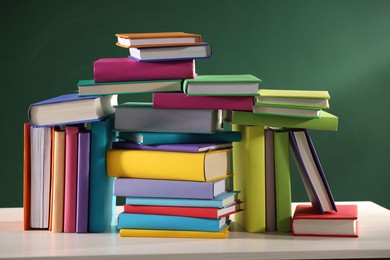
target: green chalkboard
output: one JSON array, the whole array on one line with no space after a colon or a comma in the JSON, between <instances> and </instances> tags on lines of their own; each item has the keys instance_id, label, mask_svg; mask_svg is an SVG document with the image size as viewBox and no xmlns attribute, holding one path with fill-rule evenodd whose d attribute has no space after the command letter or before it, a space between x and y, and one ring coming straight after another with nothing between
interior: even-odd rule
<instances>
[{"instance_id":1,"label":"green chalkboard","mask_svg":"<svg viewBox=\"0 0 390 260\"><path fill-rule=\"evenodd\" d=\"M334 0L258 1L199 0L195 1L170 0L160 1L100 1L51 1L47 0L27 1L17 1L5 0L0 7L1 44L0 69L2 131L1 156L0 207L11 207L22 206L23 169L23 124L27 119L27 111L30 104L54 96L75 91L78 80L93 78L93 61L105 57L125 57L128 53L126 49L115 46L115 33L133 32L180 31L199 33L212 45L213 59L196 61L196 69L199 74L253 74L262 79L264 88L329 90L331 107L330 112L339 116L339 128L338 132L312 131L312 137L336 201L371 200L390 209L390 118L388 114L390 103L390 1L357 0L353 1ZM294 162L292 160L292 196L294 201L304 201L308 200ZM148 95L122 96L120 100L150 100Z\"/></svg>"}]
</instances>

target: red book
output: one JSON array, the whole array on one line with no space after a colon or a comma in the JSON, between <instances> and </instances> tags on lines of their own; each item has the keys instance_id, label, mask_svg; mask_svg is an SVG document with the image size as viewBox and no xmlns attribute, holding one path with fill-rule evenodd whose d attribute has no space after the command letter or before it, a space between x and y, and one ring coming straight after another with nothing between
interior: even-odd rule
<instances>
[{"instance_id":1,"label":"red book","mask_svg":"<svg viewBox=\"0 0 390 260\"><path fill-rule=\"evenodd\" d=\"M294 235L303 236L318 236L341 237L358 237L358 212L357 205L337 205L337 211L330 211L322 213L317 209L310 205L297 205L292 221L292 231Z\"/></svg>"},{"instance_id":2,"label":"red book","mask_svg":"<svg viewBox=\"0 0 390 260\"><path fill-rule=\"evenodd\" d=\"M210 208L192 207L170 206L154 206L134 205L124 204L124 212L127 213L150 214L162 215L179 216L191 217L204 218L219 218L233 214L237 212L241 211L240 202L231 205L224 208Z\"/></svg>"},{"instance_id":3,"label":"red book","mask_svg":"<svg viewBox=\"0 0 390 260\"><path fill-rule=\"evenodd\" d=\"M184 79L189 78L193 78L196 76L195 69L194 60L169 61L159 62L138 62L130 58L103 58L94 62L93 66L94 68L94 79L95 83L102 82L123 82L127 81L150 80Z\"/></svg>"},{"instance_id":4,"label":"red book","mask_svg":"<svg viewBox=\"0 0 390 260\"><path fill-rule=\"evenodd\" d=\"M153 108L161 108L184 109L215 109L230 110L234 110L253 111L253 97L249 96L187 96L183 93L162 93L153 93Z\"/></svg>"}]
</instances>

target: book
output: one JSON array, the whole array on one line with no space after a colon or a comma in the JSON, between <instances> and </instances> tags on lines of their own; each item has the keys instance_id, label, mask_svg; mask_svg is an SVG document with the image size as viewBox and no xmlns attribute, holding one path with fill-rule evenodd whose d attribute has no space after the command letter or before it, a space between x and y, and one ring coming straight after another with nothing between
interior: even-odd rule
<instances>
[{"instance_id":1,"label":"book","mask_svg":"<svg viewBox=\"0 0 390 260\"><path fill-rule=\"evenodd\" d=\"M83 130L78 133L78 146L77 177L77 197L76 226L76 233L84 233L88 232L88 227L89 189L90 162L90 136L91 134L89 130Z\"/></svg>"},{"instance_id":2,"label":"book","mask_svg":"<svg viewBox=\"0 0 390 260\"><path fill-rule=\"evenodd\" d=\"M129 58L131 58L142 63L142 61L149 61L147 62L155 61L159 61L186 60L191 60L205 58L210 58L212 55L212 50L210 44L204 42L198 45L186 46L166 46L162 47L140 48L129 48Z\"/></svg>"},{"instance_id":3,"label":"book","mask_svg":"<svg viewBox=\"0 0 390 260\"><path fill-rule=\"evenodd\" d=\"M243 203L244 210L235 215L235 222L244 228L248 232L266 232L266 218L265 167L265 149L264 126L241 126L232 124L233 131L241 131L242 137L242 141L233 143L233 176L234 190L239 190L241 195L239 198Z\"/></svg>"},{"instance_id":4,"label":"book","mask_svg":"<svg viewBox=\"0 0 390 260\"><path fill-rule=\"evenodd\" d=\"M113 106L117 104L117 95L80 97L77 93L62 95L39 102L30 105L28 113L28 118L32 126L49 126L73 124L97 121L108 116L113 114L115 110Z\"/></svg>"},{"instance_id":5,"label":"book","mask_svg":"<svg viewBox=\"0 0 390 260\"><path fill-rule=\"evenodd\" d=\"M77 175L78 153L78 142L79 126L66 126L65 131L65 138L66 142L65 145L65 175L64 179L65 183L64 194L64 222L63 231L67 233L76 233L76 222L77 200Z\"/></svg>"},{"instance_id":6,"label":"book","mask_svg":"<svg viewBox=\"0 0 390 260\"><path fill-rule=\"evenodd\" d=\"M236 110L253 111L253 97L247 96L188 96L183 93L168 93L162 92L160 93L153 93L153 108L160 108L183 109L211 109L232 110Z\"/></svg>"},{"instance_id":7,"label":"book","mask_svg":"<svg viewBox=\"0 0 390 260\"><path fill-rule=\"evenodd\" d=\"M280 106L266 104L262 104L256 103L253 108L253 113L262 115L266 115L283 116L287 117L310 118L320 118L322 113L322 109L318 108L306 107L298 107L284 106L278 105Z\"/></svg>"},{"instance_id":8,"label":"book","mask_svg":"<svg viewBox=\"0 0 390 260\"><path fill-rule=\"evenodd\" d=\"M259 96L257 96L255 101L260 104L281 105L289 106L308 107L312 107L324 109L329 108L329 102L330 96L328 91L309 90L287 90L265 89L258 90Z\"/></svg>"},{"instance_id":9,"label":"book","mask_svg":"<svg viewBox=\"0 0 390 260\"><path fill-rule=\"evenodd\" d=\"M52 227L53 207L53 191L54 187L53 183L54 177L54 151L55 147L54 146L55 142L54 137L55 139L55 128L57 127L52 127L51 130L51 167L50 180L50 184L49 211L49 223L48 230L51 231L52 231Z\"/></svg>"},{"instance_id":10,"label":"book","mask_svg":"<svg viewBox=\"0 0 390 260\"><path fill-rule=\"evenodd\" d=\"M208 134L196 133L175 133L143 132L117 132L117 138L122 139L140 144L146 145L169 144L192 143L229 143L239 141L241 140L241 133L232 131L216 131L218 132Z\"/></svg>"},{"instance_id":11,"label":"book","mask_svg":"<svg viewBox=\"0 0 390 260\"><path fill-rule=\"evenodd\" d=\"M178 216L157 215L149 214L139 214L127 213L123 212L118 215L118 229L146 229L169 230L178 230L201 231L218 232L228 224L228 221L226 217L218 218L220 219L204 218L198 218Z\"/></svg>"},{"instance_id":12,"label":"book","mask_svg":"<svg viewBox=\"0 0 390 260\"><path fill-rule=\"evenodd\" d=\"M115 134L113 130L114 124L113 119L115 118L111 117L105 120L91 123L91 139L90 156L89 199L88 232L93 233L111 231L112 225L115 221L116 199L113 195L113 178L107 175L106 156L106 152L111 146Z\"/></svg>"},{"instance_id":13,"label":"book","mask_svg":"<svg viewBox=\"0 0 390 260\"><path fill-rule=\"evenodd\" d=\"M229 224L222 229L218 232L197 231L177 230L167 230L145 229L120 229L119 234L122 237L148 237L171 238L199 238L220 239L227 238L229 233Z\"/></svg>"},{"instance_id":14,"label":"book","mask_svg":"<svg viewBox=\"0 0 390 260\"><path fill-rule=\"evenodd\" d=\"M208 152L196 153L171 152L163 151L131 150L126 150L112 149L107 151L107 175L113 177L137 178L154 179L179 180L188 181L211 181L227 177L230 173L230 150L217 150Z\"/></svg>"},{"instance_id":15,"label":"book","mask_svg":"<svg viewBox=\"0 0 390 260\"><path fill-rule=\"evenodd\" d=\"M300 204L296 208L291 223L293 235L302 236L320 236L343 237L359 237L358 222L358 209L357 205L337 205L337 211L331 211L323 213L310 205Z\"/></svg>"},{"instance_id":16,"label":"book","mask_svg":"<svg viewBox=\"0 0 390 260\"><path fill-rule=\"evenodd\" d=\"M293 130L289 131L290 139L290 145L304 185L313 207L317 208L320 212L337 211L336 205L324 172L309 133L307 129Z\"/></svg>"},{"instance_id":17,"label":"book","mask_svg":"<svg viewBox=\"0 0 390 260\"><path fill-rule=\"evenodd\" d=\"M177 91L175 92L181 91L181 79L168 79L166 80L144 80L120 82L101 82L95 83L94 80L79 80L78 85L77 83L79 96L102 95L129 94L133 94L148 93L164 91L167 92Z\"/></svg>"},{"instance_id":18,"label":"book","mask_svg":"<svg viewBox=\"0 0 390 260\"><path fill-rule=\"evenodd\" d=\"M162 80L175 79L194 78L196 75L195 68L195 64L193 60L179 61L153 62L138 62L132 59L126 58L103 58L96 60L93 64L94 83L109 82L120 82L150 80Z\"/></svg>"},{"instance_id":19,"label":"book","mask_svg":"<svg viewBox=\"0 0 390 260\"><path fill-rule=\"evenodd\" d=\"M145 145L139 144L127 141L116 141L118 142L113 142L112 147L114 149L118 149L141 150L145 150L164 151L187 152L191 152L195 153L198 152L203 152L222 149L228 149L232 147L232 143L212 143L188 144L184 143L172 144L167 144Z\"/></svg>"},{"instance_id":20,"label":"book","mask_svg":"<svg viewBox=\"0 0 390 260\"><path fill-rule=\"evenodd\" d=\"M337 131L338 127L338 117L323 110L320 118L305 118L274 115L265 115L255 114L251 112L241 111L232 111L232 123L240 125L258 125L275 127L296 128L302 128L320 130L326 130Z\"/></svg>"},{"instance_id":21,"label":"book","mask_svg":"<svg viewBox=\"0 0 390 260\"><path fill-rule=\"evenodd\" d=\"M222 194L227 192L226 179L223 179L211 182L180 181L174 180L141 179L137 178L117 178L114 182L114 196L133 197L143 197L166 198L198 199L213 199Z\"/></svg>"},{"instance_id":22,"label":"book","mask_svg":"<svg viewBox=\"0 0 390 260\"><path fill-rule=\"evenodd\" d=\"M23 125L23 137L24 135L23 144L23 226L24 230L30 230L30 222L31 200L31 146L30 129L31 125L26 121Z\"/></svg>"},{"instance_id":23,"label":"book","mask_svg":"<svg viewBox=\"0 0 390 260\"><path fill-rule=\"evenodd\" d=\"M56 129L54 132L53 145L54 149L53 162L53 177L52 184L53 190L53 194L52 225L52 231L56 233L63 232L63 226L64 220L63 216L64 208L64 196L65 164L65 130Z\"/></svg>"},{"instance_id":24,"label":"book","mask_svg":"<svg viewBox=\"0 0 390 260\"><path fill-rule=\"evenodd\" d=\"M150 132L193 133L210 133L218 131L222 129L222 114L220 110L215 110L169 109L153 109L151 103L143 102L138 103L134 102L127 102L120 105L116 106L115 119L115 129L121 131Z\"/></svg>"},{"instance_id":25,"label":"book","mask_svg":"<svg viewBox=\"0 0 390 260\"><path fill-rule=\"evenodd\" d=\"M171 46L175 46L196 45L202 43L202 38L200 34L189 33L183 32L151 32L149 33L118 33L114 35L117 36L117 41L116 45L120 47L126 48L133 47L139 48L148 47Z\"/></svg>"},{"instance_id":26,"label":"book","mask_svg":"<svg viewBox=\"0 0 390 260\"><path fill-rule=\"evenodd\" d=\"M241 75L200 75L193 79L185 79L183 83L183 92L189 96L193 95L204 96L226 96L257 96L259 86L262 80L252 75L248 74L243 74Z\"/></svg>"},{"instance_id":27,"label":"book","mask_svg":"<svg viewBox=\"0 0 390 260\"><path fill-rule=\"evenodd\" d=\"M265 140L265 176L266 208L266 231L276 231L276 204L275 200L276 195L275 190L275 171L274 148L274 131L268 128L264 130Z\"/></svg>"},{"instance_id":28,"label":"book","mask_svg":"<svg viewBox=\"0 0 390 260\"><path fill-rule=\"evenodd\" d=\"M292 210L291 205L292 201L291 192L290 160L289 134L288 130L274 130L274 159L275 181L275 195L276 217L276 227L277 231L282 232L291 232L291 224Z\"/></svg>"},{"instance_id":29,"label":"book","mask_svg":"<svg viewBox=\"0 0 390 260\"><path fill-rule=\"evenodd\" d=\"M219 196L214 199L207 200L203 199L188 199L166 198L154 198L132 197L126 197L125 203L131 205L139 205L162 206L172 206L195 207L220 208L227 207L237 202L238 200L237 196L238 192L234 191L225 193Z\"/></svg>"}]
</instances>

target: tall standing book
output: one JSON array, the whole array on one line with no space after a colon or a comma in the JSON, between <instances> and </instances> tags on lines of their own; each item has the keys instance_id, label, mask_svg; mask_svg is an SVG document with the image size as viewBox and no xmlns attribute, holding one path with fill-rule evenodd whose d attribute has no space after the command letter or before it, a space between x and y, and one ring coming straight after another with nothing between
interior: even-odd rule
<instances>
[{"instance_id":1,"label":"tall standing book","mask_svg":"<svg viewBox=\"0 0 390 260\"><path fill-rule=\"evenodd\" d=\"M30 127L30 123L26 122L23 124L24 130L23 134L24 136L23 160L23 200L24 220L23 219L24 226L24 230L30 230L30 221L31 199L31 148Z\"/></svg>"},{"instance_id":2,"label":"tall standing book","mask_svg":"<svg viewBox=\"0 0 390 260\"><path fill-rule=\"evenodd\" d=\"M304 185L313 207L317 208L320 212L337 211L334 199L318 156L307 129L301 130L292 130L289 132L290 138L290 145Z\"/></svg>"},{"instance_id":3,"label":"tall standing book","mask_svg":"<svg viewBox=\"0 0 390 260\"><path fill-rule=\"evenodd\" d=\"M197 45L202 43L202 38L200 34L189 33L183 32L152 32L148 33L119 33L114 35L117 36L117 41L116 45L125 48L133 47L138 48L149 47L172 46L178 46Z\"/></svg>"},{"instance_id":4,"label":"tall standing book","mask_svg":"<svg viewBox=\"0 0 390 260\"><path fill-rule=\"evenodd\" d=\"M274 148L274 131L268 128L264 130L265 138L265 179L266 185L265 189L266 195L266 231L276 231L276 205L275 201L276 197L275 188L275 171Z\"/></svg>"}]
</instances>

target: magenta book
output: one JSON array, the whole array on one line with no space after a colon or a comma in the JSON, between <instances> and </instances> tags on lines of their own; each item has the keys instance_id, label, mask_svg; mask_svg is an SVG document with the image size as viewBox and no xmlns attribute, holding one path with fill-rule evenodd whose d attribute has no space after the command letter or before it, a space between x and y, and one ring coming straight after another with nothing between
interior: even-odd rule
<instances>
[{"instance_id":1,"label":"magenta book","mask_svg":"<svg viewBox=\"0 0 390 260\"><path fill-rule=\"evenodd\" d=\"M153 93L153 108L194 109L212 109L235 110L252 111L253 107L253 97L249 96L187 96L183 93Z\"/></svg>"},{"instance_id":2,"label":"magenta book","mask_svg":"<svg viewBox=\"0 0 390 260\"><path fill-rule=\"evenodd\" d=\"M130 58L103 58L94 62L93 66L94 68L94 79L95 83L102 82L115 82L126 81L149 80L181 79L192 78L196 77L194 62L194 60L167 61L163 62L138 62Z\"/></svg>"}]
</instances>

